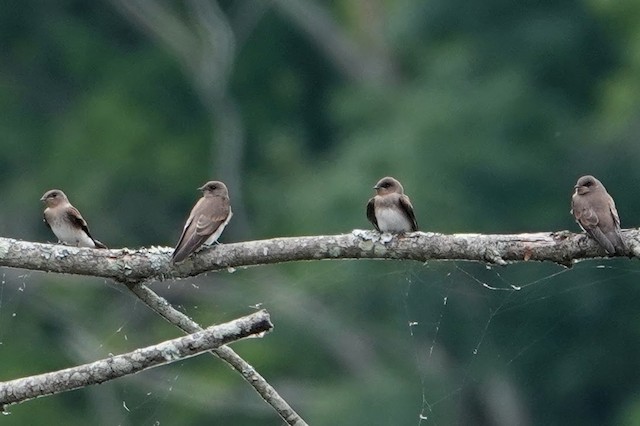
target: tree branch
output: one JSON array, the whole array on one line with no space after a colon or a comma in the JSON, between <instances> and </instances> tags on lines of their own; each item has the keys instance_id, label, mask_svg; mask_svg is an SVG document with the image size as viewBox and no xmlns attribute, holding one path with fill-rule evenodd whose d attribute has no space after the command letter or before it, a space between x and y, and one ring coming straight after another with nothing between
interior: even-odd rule
<instances>
[{"instance_id":1,"label":"tree branch","mask_svg":"<svg viewBox=\"0 0 640 426\"><path fill-rule=\"evenodd\" d=\"M423 261L432 260L464 260L504 264L521 261L549 261L569 266L575 261L606 256L606 252L585 234L575 234L568 231L506 235L459 234L450 235L416 232L399 237L367 230L354 230L349 234L321 236L279 238L222 245L202 250L180 265L174 265L169 262L171 249L163 247L132 249L99 250L29 242L0 237L0 266L103 277L125 283L131 291L152 309L171 323L188 332L200 331L200 326L174 308L142 283L150 279L180 278L198 275L210 271L246 266L305 260L338 259L393 259ZM170 361L170 357L155 346L121 356L66 370L0 384L0 404L13 404L38 396L61 392L143 370ZM289 425L302 425L306 424L253 368L221 341L198 351L210 350L242 375ZM640 230L631 229L621 231L632 256L640 257ZM139 352L155 350L150 356L153 360L152 364L138 366ZM109 377L113 372L122 374Z\"/></svg>"},{"instance_id":2,"label":"tree branch","mask_svg":"<svg viewBox=\"0 0 640 426\"><path fill-rule=\"evenodd\" d=\"M21 241L9 238L0 238L0 266L110 278L123 283L132 284L154 279L174 279L195 276L207 272L239 267L307 260L338 259L386 259L409 260L424 262L430 260L461 260L503 264L524 261L548 261L567 266L578 260L607 257L607 253L585 234L576 234L568 231L516 234L445 234L417 232L398 237L367 230L355 230L348 234L278 238L219 245L200 251L180 265L170 264L171 248L159 247L128 249L100 250ZM633 256L640 257L640 230L621 230Z\"/></svg>"},{"instance_id":3,"label":"tree branch","mask_svg":"<svg viewBox=\"0 0 640 426\"><path fill-rule=\"evenodd\" d=\"M269 331L273 328L269 315L264 309L253 314L182 337L120 355L114 356L91 363L62 370L0 383L0 404L3 408L9 405L23 402L41 396L55 394L97 384L197 355L230 342Z\"/></svg>"},{"instance_id":4,"label":"tree branch","mask_svg":"<svg viewBox=\"0 0 640 426\"><path fill-rule=\"evenodd\" d=\"M306 426L307 424L263 377L247 362L228 346L224 345L211 350L211 353L221 359L242 376L258 393L280 416L288 425L297 426ZM128 288L152 310L169 322L187 333L193 333L202 329L196 322L174 308L164 299L143 284L134 284Z\"/></svg>"}]
</instances>

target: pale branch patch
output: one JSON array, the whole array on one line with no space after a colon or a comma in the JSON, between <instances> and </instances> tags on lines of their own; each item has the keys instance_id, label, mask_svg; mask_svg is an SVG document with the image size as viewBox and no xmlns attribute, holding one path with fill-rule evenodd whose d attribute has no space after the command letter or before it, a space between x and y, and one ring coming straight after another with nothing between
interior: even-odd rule
<instances>
[{"instance_id":1,"label":"pale branch patch","mask_svg":"<svg viewBox=\"0 0 640 426\"><path fill-rule=\"evenodd\" d=\"M290 426L306 426L307 424L300 416L256 370L230 347L223 345L211 350L211 353L221 359L242 376L244 380L252 386L256 391L278 414ZM174 308L163 298L143 284L137 284L129 285L129 289L152 310L169 322L187 333L192 333L203 329L197 323L184 314Z\"/></svg>"},{"instance_id":2,"label":"pale branch patch","mask_svg":"<svg viewBox=\"0 0 640 426\"><path fill-rule=\"evenodd\" d=\"M120 282L131 284L156 279L173 279L190 277L208 272L240 267L296 261L331 259L391 259L420 261L437 260L462 260L501 264L525 261L548 261L567 266L578 260L607 257L606 251L585 234L577 234L566 231L516 234L446 234L417 232L398 237L367 230L355 230L348 234L278 238L217 245L200 251L179 265L170 264L171 249L166 247L102 250L29 242L0 237L0 266L110 278ZM635 228L621 231L633 255L640 256L640 231Z\"/></svg>"},{"instance_id":3,"label":"pale branch patch","mask_svg":"<svg viewBox=\"0 0 640 426\"><path fill-rule=\"evenodd\" d=\"M224 344L251 336L255 336L270 331L273 327L269 315L264 309L250 315L222 324L209 327L201 331L130 352L90 363L66 369L4 382L0 382L0 406L4 407L42 396L60 393L107 381L180 360L217 348Z\"/></svg>"}]
</instances>

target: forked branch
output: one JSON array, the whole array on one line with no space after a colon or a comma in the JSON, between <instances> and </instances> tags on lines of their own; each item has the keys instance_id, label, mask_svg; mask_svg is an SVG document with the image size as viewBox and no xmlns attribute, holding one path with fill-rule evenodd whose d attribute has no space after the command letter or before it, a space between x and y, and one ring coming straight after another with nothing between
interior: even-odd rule
<instances>
[{"instance_id":1,"label":"forked branch","mask_svg":"<svg viewBox=\"0 0 640 426\"><path fill-rule=\"evenodd\" d=\"M297 412L279 394L258 371L228 346L224 345L211 350L212 354L220 359L241 375L246 382L252 386L255 390L278 414L290 426L306 426L307 424ZM203 329L197 323L184 314L174 308L163 298L141 283L128 286L130 290L151 309L167 321L187 333L192 333Z\"/></svg>"},{"instance_id":2,"label":"forked branch","mask_svg":"<svg viewBox=\"0 0 640 426\"><path fill-rule=\"evenodd\" d=\"M567 231L502 235L462 234L449 235L418 232L400 236L393 236L366 230L354 230L350 234L280 238L220 245L200 251L179 266L170 263L171 248L159 247L129 249L99 250L29 242L0 237L0 266L110 278L126 284L131 291L159 315L186 332L200 331L200 326L182 314L142 283L156 279L173 279L194 276L207 272L240 267L296 261L331 259L391 259L420 261L437 260L463 260L499 264L527 261L548 261L568 266L577 260L605 257L607 253L585 234L575 234ZM263 378L245 361L222 341L202 350L209 350L239 372L290 426L306 424ZM11 404L42 395L61 392L56 374L64 374L70 390L86 385L73 380L85 379L88 373L84 372L72 375L67 370L0 384L0 404ZM640 230L623 230L622 234L630 249L630 255L640 257ZM99 375L92 383L98 383L107 379ZM45 390L42 380L55 387ZM18 384L33 393L23 391L17 392ZM109 370L109 364L103 364L100 368ZM75 368L89 368L92 364Z\"/></svg>"}]
</instances>

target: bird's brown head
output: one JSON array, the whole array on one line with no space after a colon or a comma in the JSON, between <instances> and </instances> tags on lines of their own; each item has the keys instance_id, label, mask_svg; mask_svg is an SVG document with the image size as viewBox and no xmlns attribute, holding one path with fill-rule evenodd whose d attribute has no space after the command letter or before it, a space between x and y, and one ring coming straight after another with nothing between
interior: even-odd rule
<instances>
[{"instance_id":1,"label":"bird's brown head","mask_svg":"<svg viewBox=\"0 0 640 426\"><path fill-rule=\"evenodd\" d=\"M603 187L600 181L594 177L590 175L586 175L579 178L575 186L574 186L576 194L583 195L600 190Z\"/></svg>"},{"instance_id":2,"label":"bird's brown head","mask_svg":"<svg viewBox=\"0 0 640 426\"><path fill-rule=\"evenodd\" d=\"M374 187L373 187L378 195L384 195L392 193L396 193L403 194L403 187L399 181L392 177L384 177L378 181Z\"/></svg>"},{"instance_id":3,"label":"bird's brown head","mask_svg":"<svg viewBox=\"0 0 640 426\"><path fill-rule=\"evenodd\" d=\"M64 192L58 189L53 189L44 193L40 200L45 203L46 207L53 207L57 206L62 203L69 202Z\"/></svg>"},{"instance_id":4,"label":"bird's brown head","mask_svg":"<svg viewBox=\"0 0 640 426\"><path fill-rule=\"evenodd\" d=\"M198 189L203 192L204 196L224 196L228 197L228 191L226 186L223 182L217 181L209 181Z\"/></svg>"}]
</instances>

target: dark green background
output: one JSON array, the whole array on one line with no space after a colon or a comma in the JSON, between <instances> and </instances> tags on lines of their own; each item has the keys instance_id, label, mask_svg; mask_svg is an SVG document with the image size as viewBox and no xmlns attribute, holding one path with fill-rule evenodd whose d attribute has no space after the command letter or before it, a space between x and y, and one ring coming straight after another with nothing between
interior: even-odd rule
<instances>
[{"instance_id":1,"label":"dark green background","mask_svg":"<svg viewBox=\"0 0 640 426\"><path fill-rule=\"evenodd\" d=\"M413 201L422 231L512 233L578 229L568 212L572 186L582 173L599 176L617 202L623 228L639 225L640 5L636 0L544 1L379 0L317 2L364 56L383 60L389 67L381 73L350 74L276 2L224 1L219 4L237 37L225 99L236 105L245 139L239 180L220 170L231 160L221 157L220 104L211 106L179 58L108 2L9 0L0 3L0 234L32 241L54 241L41 221L40 195L52 187L62 188L87 219L94 236L111 247L172 246L198 193L195 189L211 178L227 181L236 215L221 239L222 243L283 236L341 233L368 227L364 207L378 178L389 174L401 180ZM262 267L173 282L153 282L151 287L204 326L249 313L259 303L271 312L276 329L264 339L240 342L233 347L262 373L311 425L418 425L430 425L635 425L640 423L640 293L636 260L585 261L568 270L550 264L518 264L498 269L462 262L427 262L331 261ZM71 366L178 336L179 332L152 314L120 286L104 280L3 269L0 290L1 381ZM217 360L203 356L94 387L13 406L3 424L125 425L178 424L278 425L282 422L239 376ZM169 1L170 11L187 23L196 22L187 5Z\"/></svg>"}]
</instances>

